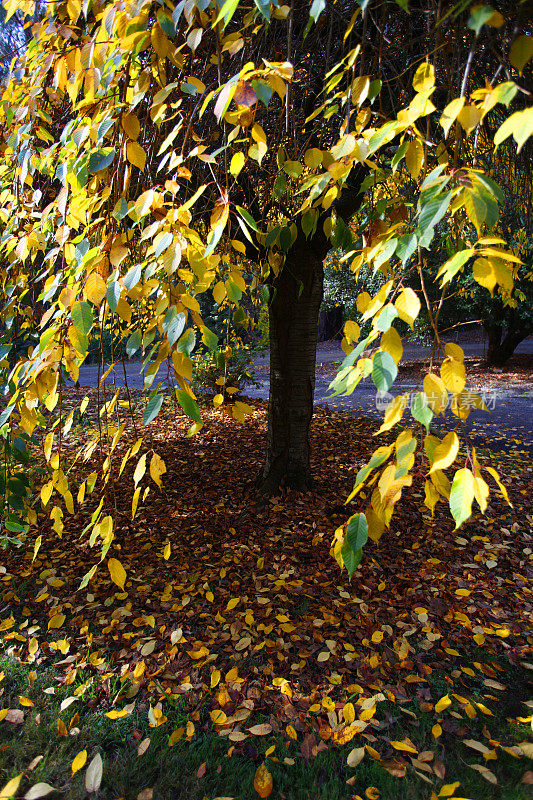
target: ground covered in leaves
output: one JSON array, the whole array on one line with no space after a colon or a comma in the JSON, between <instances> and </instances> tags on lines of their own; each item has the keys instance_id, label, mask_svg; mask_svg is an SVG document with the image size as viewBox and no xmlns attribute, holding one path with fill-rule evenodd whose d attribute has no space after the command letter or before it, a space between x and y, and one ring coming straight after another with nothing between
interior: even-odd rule
<instances>
[{"instance_id":1,"label":"ground covered in leaves","mask_svg":"<svg viewBox=\"0 0 533 800\"><path fill-rule=\"evenodd\" d=\"M205 410L206 426L193 438L184 437L191 422L166 403L151 431L152 445L167 465L162 492L153 486L132 520L133 468L127 467L107 501L115 519L115 539L108 555L120 561L127 574L124 591L117 590L104 561L85 590L79 590L80 580L99 558L82 533L94 508L89 500L77 516L66 517L62 540L46 529L35 562L31 535L23 548L6 551L0 569L0 625L4 653L0 724L0 782L23 772L19 791L47 778L51 753L60 746L72 759L85 741L91 766L63 774L53 768L55 787L73 798L99 789L104 797L185 797L374 798L413 797L526 798L533 779L525 756L532 756L528 676L533 668L531 466L526 452L499 453L497 467L508 483L513 509L492 493L488 511L456 531L444 506L438 503L434 519L423 504L423 479L398 506L390 529L377 545L367 544L361 566L350 583L329 554L333 532L355 509L342 506L358 471L373 449L375 422L317 409L313 425L315 492L281 494L259 514L253 510L253 482L260 468L265 438L266 405L251 400L255 412L241 425L224 413ZM153 765L178 752L188 780L177 788ZM108 751L94 732L115 726Z\"/></svg>"}]
</instances>

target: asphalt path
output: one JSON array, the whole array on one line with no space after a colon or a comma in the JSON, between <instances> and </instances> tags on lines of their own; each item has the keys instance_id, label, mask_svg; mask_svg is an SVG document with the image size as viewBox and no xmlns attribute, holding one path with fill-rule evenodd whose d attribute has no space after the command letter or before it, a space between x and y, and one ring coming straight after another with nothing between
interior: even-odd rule
<instances>
[{"instance_id":1,"label":"asphalt path","mask_svg":"<svg viewBox=\"0 0 533 800\"><path fill-rule=\"evenodd\" d=\"M528 387L512 383L502 384L496 387L476 387L491 412L472 410L466 422L466 428L473 444L497 451L502 450L509 452L525 450L533 456L533 383ZM316 378L315 393L315 404L328 407L332 410L347 410L354 414L374 417L377 425L383 413L383 399L378 398L371 377L360 383L351 395L331 397L329 387L331 378L321 375L319 370ZM269 387L268 371L269 357L267 353L254 359L258 370L254 376L255 384L246 387L243 393L252 398L268 399ZM132 389L143 389L144 383L140 362L126 363L127 384ZM344 355L340 348L332 347L322 348L318 346L317 365L341 361ZM99 369L93 365L85 365L80 368L79 385L96 387L99 379ZM423 359L430 355L430 348L419 345L406 345L404 349L404 360ZM393 395L417 389L418 385L411 379L402 379L399 375L393 387ZM483 356L483 343L460 343L467 356ZM119 365L107 378L105 384L124 385L123 365ZM458 419L447 412L446 418L434 418L433 427L437 430L449 428ZM171 381L167 368L161 367L152 384L168 385ZM517 353L533 353L533 336L517 347ZM403 419L408 420L410 415L407 410Z\"/></svg>"}]
</instances>

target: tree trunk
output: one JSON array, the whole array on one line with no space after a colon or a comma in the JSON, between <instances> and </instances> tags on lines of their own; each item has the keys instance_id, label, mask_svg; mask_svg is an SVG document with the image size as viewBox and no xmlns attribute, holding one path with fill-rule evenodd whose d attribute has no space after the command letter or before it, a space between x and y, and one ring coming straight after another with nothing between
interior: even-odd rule
<instances>
[{"instance_id":1,"label":"tree trunk","mask_svg":"<svg viewBox=\"0 0 533 800\"><path fill-rule=\"evenodd\" d=\"M496 323L493 324L485 323L485 328L488 340L488 345L486 357L486 361L487 365L495 365L497 356L501 343L503 331L503 325Z\"/></svg>"},{"instance_id":2,"label":"tree trunk","mask_svg":"<svg viewBox=\"0 0 533 800\"><path fill-rule=\"evenodd\" d=\"M313 412L318 321L323 294L323 252L300 236L288 253L283 268L272 284L273 295L269 309L270 341L270 379L268 433L266 461L260 482L260 493L271 494L282 484L305 491L313 486L310 464L310 425Z\"/></svg>"},{"instance_id":3,"label":"tree trunk","mask_svg":"<svg viewBox=\"0 0 533 800\"><path fill-rule=\"evenodd\" d=\"M530 328L515 329L511 328L506 333L502 341L502 330L498 328L498 335L491 337L489 332L489 343L486 360L487 366L503 367L512 356L516 348L531 332Z\"/></svg>"}]
</instances>

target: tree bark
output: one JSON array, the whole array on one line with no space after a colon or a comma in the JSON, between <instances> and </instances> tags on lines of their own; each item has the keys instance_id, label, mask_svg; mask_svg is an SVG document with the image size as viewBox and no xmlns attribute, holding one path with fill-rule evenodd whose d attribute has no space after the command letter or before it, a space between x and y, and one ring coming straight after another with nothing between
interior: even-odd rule
<instances>
[{"instance_id":1,"label":"tree bark","mask_svg":"<svg viewBox=\"0 0 533 800\"><path fill-rule=\"evenodd\" d=\"M258 482L260 495L270 495L283 485L302 490L309 490L313 484L310 463L310 428L313 410L319 314L323 295L323 261L332 245L324 233L324 222L331 212L327 211L319 217L315 231L307 237L298 222L296 239L286 254L285 261L279 273L271 279L272 295L269 310L270 364L270 377L267 450L264 468ZM347 225L360 206L363 198L359 188L369 169L363 165L356 165L352 170L334 207L337 216Z\"/></svg>"},{"instance_id":2,"label":"tree bark","mask_svg":"<svg viewBox=\"0 0 533 800\"><path fill-rule=\"evenodd\" d=\"M270 360L270 380L267 451L265 464L260 483L260 493L272 494L281 484L305 491L313 487L310 463L310 426L313 410L319 310L323 295L323 254L302 237L290 249L283 267L272 286L273 295L269 310Z\"/></svg>"},{"instance_id":3,"label":"tree bark","mask_svg":"<svg viewBox=\"0 0 533 800\"><path fill-rule=\"evenodd\" d=\"M526 327L518 329L516 328L510 328L503 336L503 331L501 327L490 328L488 332L488 347L486 359L487 366L499 367L503 367L511 357L519 344L531 334L532 330Z\"/></svg>"}]
</instances>

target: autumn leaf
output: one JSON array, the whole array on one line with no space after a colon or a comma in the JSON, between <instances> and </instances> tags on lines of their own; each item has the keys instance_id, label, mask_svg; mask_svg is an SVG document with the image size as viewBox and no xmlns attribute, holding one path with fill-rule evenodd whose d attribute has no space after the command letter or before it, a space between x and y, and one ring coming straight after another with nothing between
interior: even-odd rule
<instances>
[{"instance_id":1,"label":"autumn leaf","mask_svg":"<svg viewBox=\"0 0 533 800\"><path fill-rule=\"evenodd\" d=\"M108 561L108 568L110 573L111 579L121 590L124 590L124 587L127 575L120 561L114 558L110 558Z\"/></svg>"},{"instance_id":2,"label":"autumn leaf","mask_svg":"<svg viewBox=\"0 0 533 800\"><path fill-rule=\"evenodd\" d=\"M273 781L271 773L268 770L264 762L257 768L254 778L254 788L260 798L265 798L269 797L273 789Z\"/></svg>"}]
</instances>

